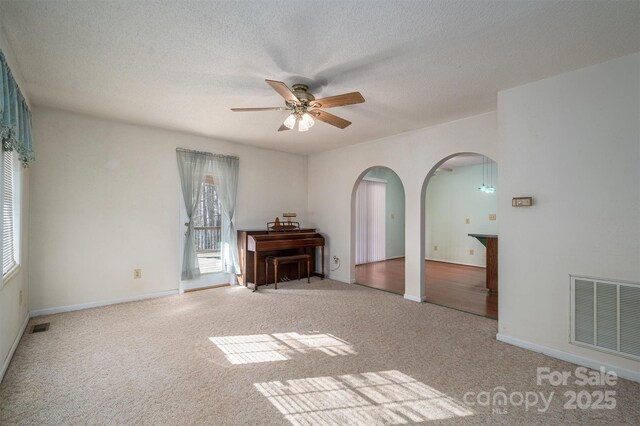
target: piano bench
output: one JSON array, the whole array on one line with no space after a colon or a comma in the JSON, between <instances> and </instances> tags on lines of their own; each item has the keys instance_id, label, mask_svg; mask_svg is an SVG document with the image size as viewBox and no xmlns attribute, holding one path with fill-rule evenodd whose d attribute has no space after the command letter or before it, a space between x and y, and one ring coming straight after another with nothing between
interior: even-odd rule
<instances>
[{"instance_id":1,"label":"piano bench","mask_svg":"<svg viewBox=\"0 0 640 426\"><path fill-rule=\"evenodd\" d=\"M277 289L278 277L278 268L279 264L297 263L298 267L298 281L301 278L300 273L300 269L301 263L306 261L307 265L307 279L310 284L310 270L311 256L308 254L299 254L301 255L281 256L267 256L265 259L265 283L268 277L269 267L269 262L272 262L274 265L274 279L275 289Z\"/></svg>"}]
</instances>

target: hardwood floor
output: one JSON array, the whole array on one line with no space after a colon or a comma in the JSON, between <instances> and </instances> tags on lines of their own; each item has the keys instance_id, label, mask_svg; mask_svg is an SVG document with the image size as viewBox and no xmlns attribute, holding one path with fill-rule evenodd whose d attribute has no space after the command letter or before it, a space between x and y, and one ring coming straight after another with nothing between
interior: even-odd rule
<instances>
[{"instance_id":1,"label":"hardwood floor","mask_svg":"<svg viewBox=\"0 0 640 426\"><path fill-rule=\"evenodd\" d=\"M426 261L426 291L427 301L433 303L496 319L498 318L498 293L489 293L486 288L486 272L484 268L432 261Z\"/></svg>"},{"instance_id":2,"label":"hardwood floor","mask_svg":"<svg viewBox=\"0 0 640 426\"><path fill-rule=\"evenodd\" d=\"M356 266L356 283L398 294L404 295L405 267L404 269L405 262L404 258L368 263Z\"/></svg>"},{"instance_id":3,"label":"hardwood floor","mask_svg":"<svg viewBox=\"0 0 640 426\"><path fill-rule=\"evenodd\" d=\"M498 318L498 293L488 293L485 286L485 269L483 268L431 261L426 261L425 269L427 302L437 304L496 319ZM405 262L404 258L366 264L356 266L356 283L398 294L404 295Z\"/></svg>"}]
</instances>

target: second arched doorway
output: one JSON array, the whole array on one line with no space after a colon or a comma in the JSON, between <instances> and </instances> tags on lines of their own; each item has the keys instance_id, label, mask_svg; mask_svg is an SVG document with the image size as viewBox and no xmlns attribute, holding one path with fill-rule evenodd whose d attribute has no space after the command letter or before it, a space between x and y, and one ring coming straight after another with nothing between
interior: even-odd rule
<instances>
[{"instance_id":1,"label":"second arched doorway","mask_svg":"<svg viewBox=\"0 0 640 426\"><path fill-rule=\"evenodd\" d=\"M464 311L497 319L498 312L497 267L497 237L498 233L497 200L497 164L487 156L471 153L461 153L442 159L425 180L423 188L425 283L426 301Z\"/></svg>"}]
</instances>

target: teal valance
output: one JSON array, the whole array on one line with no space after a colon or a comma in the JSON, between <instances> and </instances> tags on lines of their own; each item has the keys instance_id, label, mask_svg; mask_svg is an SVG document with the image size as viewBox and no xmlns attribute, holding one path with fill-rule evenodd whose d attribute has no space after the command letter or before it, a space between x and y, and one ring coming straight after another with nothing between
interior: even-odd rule
<instances>
[{"instance_id":1,"label":"teal valance","mask_svg":"<svg viewBox=\"0 0 640 426\"><path fill-rule=\"evenodd\" d=\"M0 137L2 141L3 151L16 151L21 162L25 168L35 159L33 148L31 112L10 70L3 53L0 50Z\"/></svg>"}]
</instances>

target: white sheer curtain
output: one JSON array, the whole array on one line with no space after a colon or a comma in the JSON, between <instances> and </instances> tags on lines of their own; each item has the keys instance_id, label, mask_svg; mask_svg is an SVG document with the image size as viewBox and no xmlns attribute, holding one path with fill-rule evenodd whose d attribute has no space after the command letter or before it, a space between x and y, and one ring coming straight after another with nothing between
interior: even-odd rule
<instances>
[{"instance_id":1,"label":"white sheer curtain","mask_svg":"<svg viewBox=\"0 0 640 426\"><path fill-rule=\"evenodd\" d=\"M235 210L238 179L239 159L236 157L222 156L212 156L210 163L215 182L218 188L218 194L222 209L222 257L224 272L240 275L238 250L237 249L237 235L235 223Z\"/></svg>"},{"instance_id":2,"label":"white sheer curtain","mask_svg":"<svg viewBox=\"0 0 640 426\"><path fill-rule=\"evenodd\" d=\"M369 180L363 179L359 185L356 195L356 264L360 264L384 260L386 260L386 182Z\"/></svg>"},{"instance_id":3,"label":"white sheer curtain","mask_svg":"<svg viewBox=\"0 0 640 426\"><path fill-rule=\"evenodd\" d=\"M187 150L179 148L177 154L184 203L188 219L183 253L182 280L190 280L197 279L200 274L193 233L193 216L201 194L205 175L213 175L222 209L222 259L225 273L240 274L235 221L235 211L238 179L239 161L238 157L223 156L210 153Z\"/></svg>"},{"instance_id":4,"label":"white sheer curtain","mask_svg":"<svg viewBox=\"0 0 640 426\"><path fill-rule=\"evenodd\" d=\"M184 150L177 150L178 168L180 176L183 199L188 221L185 225L186 227L181 276L181 280L188 280L197 279L200 275L200 271L198 261L196 254L193 228L193 216L201 195L205 166L207 163L207 156L197 152Z\"/></svg>"}]
</instances>

